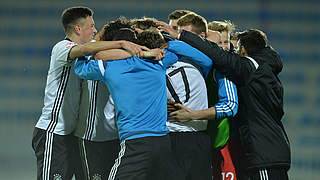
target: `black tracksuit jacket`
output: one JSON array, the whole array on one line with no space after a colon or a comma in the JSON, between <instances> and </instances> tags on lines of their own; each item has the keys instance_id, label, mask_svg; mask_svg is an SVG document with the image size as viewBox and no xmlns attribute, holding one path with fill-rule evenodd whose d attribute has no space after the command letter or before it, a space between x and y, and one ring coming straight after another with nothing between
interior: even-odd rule
<instances>
[{"instance_id":1,"label":"black tracksuit jacket","mask_svg":"<svg viewBox=\"0 0 320 180\"><path fill-rule=\"evenodd\" d=\"M238 92L239 104L238 112L235 118L238 127L242 151L241 157L244 158L245 166L248 170L252 170L256 168L278 167L283 168L289 168L291 163L290 146L289 141L281 121L284 114L283 107L283 87L277 75L281 72L283 65L278 53L269 47L264 48L262 51L251 56L259 65L257 69L249 58L240 56L236 53L225 51L216 44L187 31L183 31L180 35L179 39L187 43L201 51L212 59L214 68L236 84Z\"/></svg>"}]
</instances>

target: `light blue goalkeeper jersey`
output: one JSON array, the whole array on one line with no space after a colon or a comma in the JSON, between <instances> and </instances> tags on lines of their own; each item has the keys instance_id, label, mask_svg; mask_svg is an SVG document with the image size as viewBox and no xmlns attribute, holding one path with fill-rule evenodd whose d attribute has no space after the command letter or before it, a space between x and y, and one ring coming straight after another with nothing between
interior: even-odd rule
<instances>
[{"instance_id":1,"label":"light blue goalkeeper jersey","mask_svg":"<svg viewBox=\"0 0 320 180\"><path fill-rule=\"evenodd\" d=\"M178 57L173 53L166 51L166 57L161 61L157 61L137 58L136 56L122 60L110 61L93 60L87 61L84 60L80 61L78 60L75 65L75 73L81 78L86 79L103 81L109 90L114 101L116 112L116 119L120 141L150 136L162 136L168 134L169 131L166 125L167 115L167 111L166 78L165 79L166 68L177 61Z\"/></svg>"}]
</instances>

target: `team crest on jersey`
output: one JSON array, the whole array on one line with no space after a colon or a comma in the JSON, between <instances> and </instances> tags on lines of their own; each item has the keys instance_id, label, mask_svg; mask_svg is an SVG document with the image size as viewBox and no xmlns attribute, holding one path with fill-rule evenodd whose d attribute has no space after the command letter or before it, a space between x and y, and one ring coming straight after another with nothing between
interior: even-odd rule
<instances>
[{"instance_id":1,"label":"team crest on jersey","mask_svg":"<svg viewBox=\"0 0 320 180\"><path fill-rule=\"evenodd\" d=\"M102 176L99 174L95 174L94 173L93 178L92 180L102 180Z\"/></svg>"},{"instance_id":2,"label":"team crest on jersey","mask_svg":"<svg viewBox=\"0 0 320 180\"><path fill-rule=\"evenodd\" d=\"M59 174L54 174L53 176L53 180L62 180L62 176Z\"/></svg>"}]
</instances>

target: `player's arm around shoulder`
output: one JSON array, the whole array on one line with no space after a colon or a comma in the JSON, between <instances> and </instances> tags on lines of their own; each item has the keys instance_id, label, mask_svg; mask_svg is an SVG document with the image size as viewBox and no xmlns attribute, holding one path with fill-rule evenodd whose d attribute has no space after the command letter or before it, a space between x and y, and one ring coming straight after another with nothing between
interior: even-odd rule
<instances>
[{"instance_id":1,"label":"player's arm around shoulder","mask_svg":"<svg viewBox=\"0 0 320 180\"><path fill-rule=\"evenodd\" d=\"M139 52L145 50L149 50L149 49L143 46L138 45L131 42L120 40L122 41L103 41L89 42L82 45L74 46L76 47L72 48L69 54L69 58L72 59L83 56L96 54L97 52L105 50L114 49L118 49L122 48L128 51L130 54L135 55L139 54Z\"/></svg>"},{"instance_id":2,"label":"player's arm around shoulder","mask_svg":"<svg viewBox=\"0 0 320 180\"><path fill-rule=\"evenodd\" d=\"M106 50L100 51L95 55L95 59L97 59L105 61L110 61L124 59L131 57L132 57L132 54L129 52L123 49L109 49L111 50Z\"/></svg>"},{"instance_id":3,"label":"player's arm around shoulder","mask_svg":"<svg viewBox=\"0 0 320 180\"><path fill-rule=\"evenodd\" d=\"M113 49L121 48L121 44L120 41L98 41L94 42L90 42L80 45L78 45L74 47L70 50L69 57L69 59L74 59L78 57L90 55L92 55L100 51L107 49Z\"/></svg>"}]
</instances>

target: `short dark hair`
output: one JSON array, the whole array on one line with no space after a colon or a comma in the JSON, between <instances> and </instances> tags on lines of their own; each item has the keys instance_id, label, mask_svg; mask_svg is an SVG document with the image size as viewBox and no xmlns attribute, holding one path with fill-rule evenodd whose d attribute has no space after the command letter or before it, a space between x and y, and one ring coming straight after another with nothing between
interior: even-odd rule
<instances>
[{"instance_id":1,"label":"short dark hair","mask_svg":"<svg viewBox=\"0 0 320 180\"><path fill-rule=\"evenodd\" d=\"M168 19L171 20L176 20L185 15L193 11L185 10L176 10L174 11L168 15Z\"/></svg>"},{"instance_id":2,"label":"short dark hair","mask_svg":"<svg viewBox=\"0 0 320 180\"><path fill-rule=\"evenodd\" d=\"M101 31L96 35L99 36L97 39L98 40L110 41L113 40L114 36L118 33L120 29L125 28L131 28L131 25L129 21L124 17L119 17L119 18L115 20L110 22L103 27Z\"/></svg>"},{"instance_id":3,"label":"short dark hair","mask_svg":"<svg viewBox=\"0 0 320 180\"><path fill-rule=\"evenodd\" d=\"M115 41L120 40L124 40L136 43L137 42L137 38L136 33L133 29L127 28L121 28L113 38L112 40Z\"/></svg>"},{"instance_id":4,"label":"short dark hair","mask_svg":"<svg viewBox=\"0 0 320 180\"><path fill-rule=\"evenodd\" d=\"M130 20L131 23L133 28L138 28L144 30L151 28L157 28L156 22L158 21L158 20L154 18L150 18L144 17L140 19L134 19Z\"/></svg>"},{"instance_id":5,"label":"short dark hair","mask_svg":"<svg viewBox=\"0 0 320 180\"><path fill-rule=\"evenodd\" d=\"M81 18L86 18L92 16L93 16L93 12L90 8L86 7L78 6L76 7L71 7L64 10L61 16L61 18L65 33L68 34L71 32L72 32L73 26L77 23L78 23Z\"/></svg>"},{"instance_id":6,"label":"short dark hair","mask_svg":"<svg viewBox=\"0 0 320 180\"><path fill-rule=\"evenodd\" d=\"M159 48L166 42L160 31L156 30L149 29L151 30L146 30L142 32L137 34L138 41L137 44L148 47L150 49Z\"/></svg>"},{"instance_id":7,"label":"short dark hair","mask_svg":"<svg viewBox=\"0 0 320 180\"><path fill-rule=\"evenodd\" d=\"M240 46L244 46L249 56L250 56L261 51L261 50L267 46L267 38L265 34L261 31L257 29L250 29L243 32L239 33L238 38L240 42Z\"/></svg>"}]
</instances>

